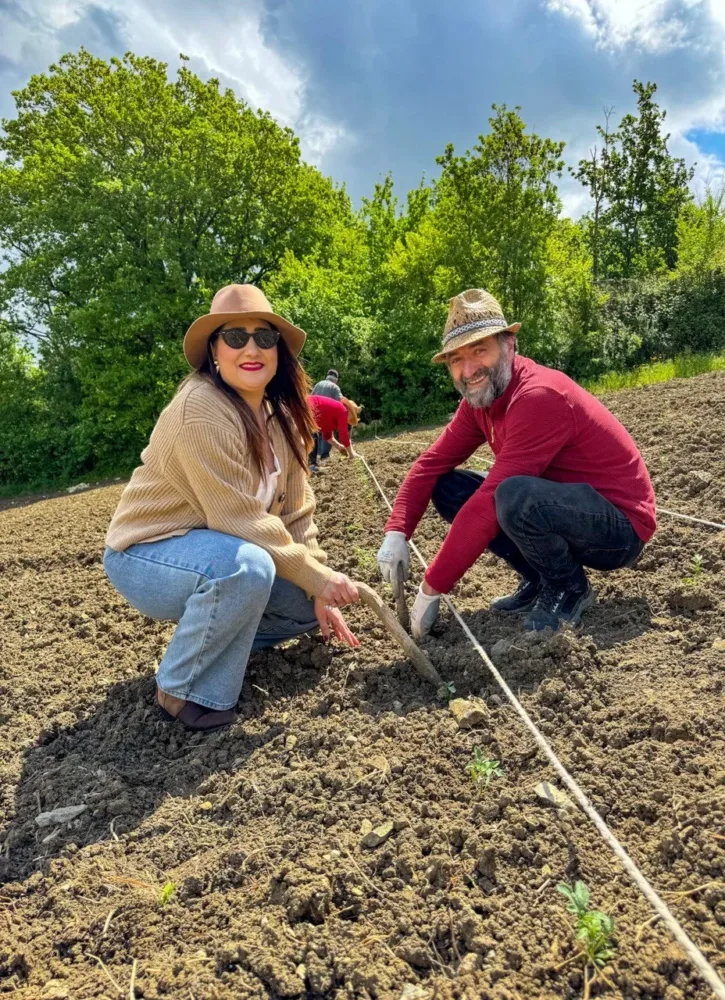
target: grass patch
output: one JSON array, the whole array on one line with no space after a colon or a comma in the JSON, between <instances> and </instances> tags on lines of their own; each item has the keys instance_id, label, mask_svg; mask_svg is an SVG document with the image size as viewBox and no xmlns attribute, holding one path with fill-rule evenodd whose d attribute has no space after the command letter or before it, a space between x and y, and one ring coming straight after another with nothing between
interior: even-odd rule
<instances>
[{"instance_id":1,"label":"grass patch","mask_svg":"<svg viewBox=\"0 0 725 1000\"><path fill-rule=\"evenodd\" d=\"M377 563L376 554L370 550L360 546L353 546L353 553L357 561L358 567L368 572L373 573L377 573Z\"/></svg>"},{"instance_id":2,"label":"grass patch","mask_svg":"<svg viewBox=\"0 0 725 1000\"><path fill-rule=\"evenodd\" d=\"M682 354L670 360L656 361L625 372L611 372L592 382L583 383L584 387L594 394L598 395L616 390L636 387L668 381L677 378L687 378L714 371L725 370L725 354Z\"/></svg>"}]
</instances>

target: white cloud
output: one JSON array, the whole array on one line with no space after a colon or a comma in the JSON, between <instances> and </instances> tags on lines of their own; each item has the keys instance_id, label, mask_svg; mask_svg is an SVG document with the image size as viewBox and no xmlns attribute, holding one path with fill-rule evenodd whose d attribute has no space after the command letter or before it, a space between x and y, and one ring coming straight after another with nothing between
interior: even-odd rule
<instances>
[{"instance_id":1,"label":"white cloud","mask_svg":"<svg viewBox=\"0 0 725 1000\"><path fill-rule=\"evenodd\" d=\"M578 20L587 34L593 37L599 47L607 49L620 49L627 45L636 45L649 52L663 53L682 46L690 41L690 15L695 8L714 6L724 7L723 0L543 0L547 9Z\"/></svg>"},{"instance_id":2,"label":"white cloud","mask_svg":"<svg viewBox=\"0 0 725 1000\"><path fill-rule=\"evenodd\" d=\"M27 74L42 71L68 47L58 33L80 26L89 13L101 11L110 15L124 49L169 62L172 70L178 63L179 52L189 56L194 69L206 76L216 76L253 107L269 111L281 124L291 126L300 137L303 153L309 161L319 163L332 148L350 138L344 124L326 119L307 106L305 70L295 60L271 47L263 36L261 7L257 0L226 0L222 3L183 5L172 0L156 0L152 3L139 0L19 0L12 17L0 10L0 56L27 69ZM83 40L87 47L95 51L92 41Z\"/></svg>"},{"instance_id":3,"label":"white cloud","mask_svg":"<svg viewBox=\"0 0 725 1000\"><path fill-rule=\"evenodd\" d=\"M613 94L622 94L621 81L616 80L615 73L656 80L659 84L656 100L668 112L664 128L670 133L669 148L672 155L683 157L688 165L696 164L691 189L700 196L707 185L719 187L725 174L725 164L714 155L702 153L687 136L694 129L725 131L725 0L554 0L541 0L546 10L578 23L582 32L582 45L593 49L592 55L610 82ZM566 212L575 216L589 208L588 195L576 184L564 179L561 192ZM598 140L591 126L587 136L578 128L569 138L566 151L569 164L577 163ZM634 109L631 95L628 102L615 107L612 123L616 125L626 111Z\"/></svg>"}]
</instances>

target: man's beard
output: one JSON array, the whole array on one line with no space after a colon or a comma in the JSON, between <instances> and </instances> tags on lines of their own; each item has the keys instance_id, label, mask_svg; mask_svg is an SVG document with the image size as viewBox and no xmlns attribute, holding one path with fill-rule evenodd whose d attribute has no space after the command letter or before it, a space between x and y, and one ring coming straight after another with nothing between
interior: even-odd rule
<instances>
[{"instance_id":1,"label":"man's beard","mask_svg":"<svg viewBox=\"0 0 725 1000\"><path fill-rule=\"evenodd\" d=\"M478 370L469 379L463 378L454 381L456 388L466 401L474 408L487 408L499 397L504 393L510 382L512 375L512 360L503 354L492 368L483 367ZM488 380L483 387L472 389L467 387L483 375L487 376Z\"/></svg>"}]
</instances>

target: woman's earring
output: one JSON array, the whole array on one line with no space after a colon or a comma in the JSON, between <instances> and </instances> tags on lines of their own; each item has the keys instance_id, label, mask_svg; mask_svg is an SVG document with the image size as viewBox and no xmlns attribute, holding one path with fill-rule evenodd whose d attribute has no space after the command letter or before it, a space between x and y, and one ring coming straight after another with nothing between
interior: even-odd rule
<instances>
[{"instance_id":1,"label":"woman's earring","mask_svg":"<svg viewBox=\"0 0 725 1000\"><path fill-rule=\"evenodd\" d=\"M214 364L215 369L218 373L219 371L219 365L218 361L215 361Z\"/></svg>"}]
</instances>

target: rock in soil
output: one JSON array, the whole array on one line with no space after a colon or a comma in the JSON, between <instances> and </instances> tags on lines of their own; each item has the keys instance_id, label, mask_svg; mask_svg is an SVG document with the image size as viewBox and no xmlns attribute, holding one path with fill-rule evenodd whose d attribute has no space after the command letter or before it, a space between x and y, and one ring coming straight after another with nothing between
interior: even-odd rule
<instances>
[{"instance_id":1,"label":"rock in soil","mask_svg":"<svg viewBox=\"0 0 725 1000\"><path fill-rule=\"evenodd\" d=\"M488 711L486 706L482 701L470 699L457 698L449 702L449 709L458 725L459 729L469 729L482 724L488 719Z\"/></svg>"}]
</instances>

